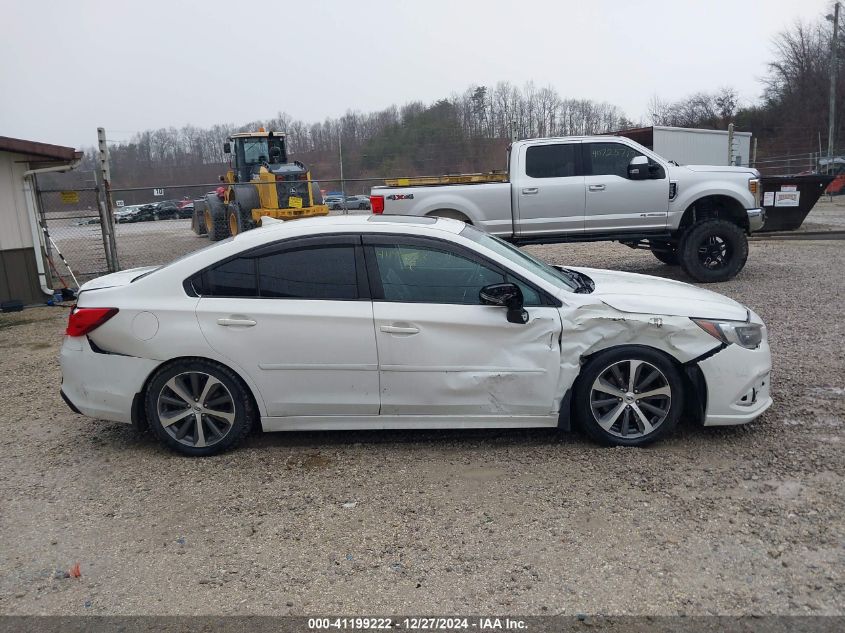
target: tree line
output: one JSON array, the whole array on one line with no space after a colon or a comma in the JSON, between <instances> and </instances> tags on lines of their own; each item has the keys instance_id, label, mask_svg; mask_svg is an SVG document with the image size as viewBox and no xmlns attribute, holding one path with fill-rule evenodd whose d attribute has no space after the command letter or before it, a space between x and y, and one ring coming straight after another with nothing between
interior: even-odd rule
<instances>
[{"instance_id":1,"label":"tree line","mask_svg":"<svg viewBox=\"0 0 845 633\"><path fill-rule=\"evenodd\" d=\"M672 103L653 96L643 120L631 121L616 104L562 97L553 87L538 87L530 82L521 88L505 80L493 86L470 86L463 92L431 103L413 102L368 113L354 111L318 122L298 121L282 111L271 119L251 121L241 125L221 124L205 128L188 125L181 128L164 128L135 134L129 141L110 144L111 165L114 187L166 185L215 181L229 159L223 152L223 142L233 132L253 130L262 127L286 133L290 156L307 164L316 178L326 180L339 177L339 155L342 147L345 178L374 180L385 177L504 169L504 150L512 138L599 134L648 124L723 129L733 122L738 130L750 131L759 139L760 159L781 154L816 151L827 143L827 110L830 30L822 19L811 23L796 23L774 38L772 60L763 79L764 93L757 102L743 105L732 87L694 94ZM840 113L845 114L842 80L836 90ZM347 191L365 191L371 182L348 185ZM97 165L93 149L85 153L89 168Z\"/></svg>"}]
</instances>

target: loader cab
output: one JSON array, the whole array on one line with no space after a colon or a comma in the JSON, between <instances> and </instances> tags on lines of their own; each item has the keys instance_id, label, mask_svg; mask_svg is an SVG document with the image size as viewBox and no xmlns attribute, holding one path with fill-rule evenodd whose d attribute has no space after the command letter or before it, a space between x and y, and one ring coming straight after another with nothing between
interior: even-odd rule
<instances>
[{"instance_id":1,"label":"loader cab","mask_svg":"<svg viewBox=\"0 0 845 633\"><path fill-rule=\"evenodd\" d=\"M236 182L250 182L258 173L260 168L266 164L271 171L288 162L285 140L285 136L281 134L259 132L233 135L228 143L224 144L224 151L228 150L234 157L233 166Z\"/></svg>"}]
</instances>

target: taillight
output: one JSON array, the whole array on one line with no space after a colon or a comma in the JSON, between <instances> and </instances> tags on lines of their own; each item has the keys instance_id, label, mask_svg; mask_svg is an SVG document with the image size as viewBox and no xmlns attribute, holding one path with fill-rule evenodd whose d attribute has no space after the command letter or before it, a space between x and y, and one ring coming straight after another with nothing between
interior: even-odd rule
<instances>
[{"instance_id":1,"label":"taillight","mask_svg":"<svg viewBox=\"0 0 845 633\"><path fill-rule=\"evenodd\" d=\"M372 213L377 214L383 214L385 206L385 201L384 196L380 195L371 195L370 200Z\"/></svg>"},{"instance_id":2,"label":"taillight","mask_svg":"<svg viewBox=\"0 0 845 633\"><path fill-rule=\"evenodd\" d=\"M117 308L84 308L74 307L70 314L66 334L73 337L79 336L83 336L87 334L103 324L119 312Z\"/></svg>"}]
</instances>

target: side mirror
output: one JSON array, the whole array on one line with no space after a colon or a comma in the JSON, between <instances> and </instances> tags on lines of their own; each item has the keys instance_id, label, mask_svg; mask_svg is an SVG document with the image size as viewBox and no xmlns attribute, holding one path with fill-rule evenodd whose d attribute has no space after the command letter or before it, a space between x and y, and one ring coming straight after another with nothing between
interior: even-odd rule
<instances>
[{"instance_id":1,"label":"side mirror","mask_svg":"<svg viewBox=\"0 0 845 633\"><path fill-rule=\"evenodd\" d=\"M529 315L523 306L524 300L521 289L516 285L512 283L499 283L485 286L479 292L479 298L482 304L496 306L507 307L507 320L512 323L523 324L528 322Z\"/></svg>"},{"instance_id":2,"label":"side mirror","mask_svg":"<svg viewBox=\"0 0 845 633\"><path fill-rule=\"evenodd\" d=\"M230 154L231 152L231 144L228 142L224 142L223 146L223 150L225 154Z\"/></svg>"},{"instance_id":3,"label":"side mirror","mask_svg":"<svg viewBox=\"0 0 845 633\"><path fill-rule=\"evenodd\" d=\"M627 169L627 175L629 180L645 180L649 178L649 162L647 157L643 156L635 156L629 163Z\"/></svg>"}]
</instances>

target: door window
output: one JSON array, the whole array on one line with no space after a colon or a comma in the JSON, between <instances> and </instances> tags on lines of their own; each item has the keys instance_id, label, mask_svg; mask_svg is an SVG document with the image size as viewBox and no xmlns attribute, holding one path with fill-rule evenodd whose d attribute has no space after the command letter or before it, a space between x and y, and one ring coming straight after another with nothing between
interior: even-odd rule
<instances>
[{"instance_id":1,"label":"door window","mask_svg":"<svg viewBox=\"0 0 845 633\"><path fill-rule=\"evenodd\" d=\"M476 261L444 251L426 247L394 244L394 245L374 245L376 262L385 300L399 302L414 302L452 304L480 304L479 292L484 286L505 281L503 274Z\"/></svg>"},{"instance_id":2,"label":"door window","mask_svg":"<svg viewBox=\"0 0 845 633\"><path fill-rule=\"evenodd\" d=\"M627 168L632 158L644 155L635 149L622 143L609 143L592 143L586 144L586 154L589 158L589 164L588 175L615 175L627 179ZM650 158L648 158L650 168L657 168L657 178L666 177L662 167Z\"/></svg>"},{"instance_id":3,"label":"door window","mask_svg":"<svg viewBox=\"0 0 845 633\"><path fill-rule=\"evenodd\" d=\"M263 256L258 258L258 278L260 297L275 298L313 299L334 300L353 300L358 298L358 294L354 247L350 245L331 245L331 246L291 249Z\"/></svg>"},{"instance_id":4,"label":"door window","mask_svg":"<svg viewBox=\"0 0 845 633\"><path fill-rule=\"evenodd\" d=\"M555 144L537 145L529 147L526 152L526 175L533 178L554 178L575 176L577 172L577 155L578 143L568 143L564 144Z\"/></svg>"},{"instance_id":5,"label":"door window","mask_svg":"<svg viewBox=\"0 0 845 633\"><path fill-rule=\"evenodd\" d=\"M193 284L199 295L207 296L228 297L257 297L257 291L255 271L255 260L251 258L235 258L227 261L204 272Z\"/></svg>"}]
</instances>

